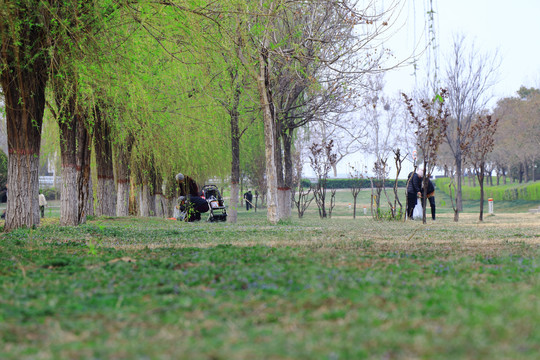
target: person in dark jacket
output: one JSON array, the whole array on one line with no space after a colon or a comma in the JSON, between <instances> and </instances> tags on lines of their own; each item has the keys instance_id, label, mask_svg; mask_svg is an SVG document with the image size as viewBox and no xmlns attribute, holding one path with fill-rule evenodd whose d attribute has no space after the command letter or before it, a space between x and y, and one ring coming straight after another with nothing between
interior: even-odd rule
<instances>
[{"instance_id":1,"label":"person in dark jacket","mask_svg":"<svg viewBox=\"0 0 540 360\"><path fill-rule=\"evenodd\" d=\"M201 213L209 212L209 206L207 201L201 197L198 186L194 180L188 176L185 176L180 173L175 176L179 189L178 207L181 212L186 212L186 217L182 220L191 221L201 220Z\"/></svg>"},{"instance_id":2,"label":"person in dark jacket","mask_svg":"<svg viewBox=\"0 0 540 360\"><path fill-rule=\"evenodd\" d=\"M253 206L252 204L253 196L251 191L247 191L244 195L244 199L246 200L246 210L249 211Z\"/></svg>"},{"instance_id":3,"label":"person in dark jacket","mask_svg":"<svg viewBox=\"0 0 540 360\"><path fill-rule=\"evenodd\" d=\"M431 210L432 220L434 221L436 218L435 196L435 188L433 182L429 179L428 178L427 191L427 198L429 201ZM425 204L425 202L422 203Z\"/></svg>"},{"instance_id":4,"label":"person in dark jacket","mask_svg":"<svg viewBox=\"0 0 540 360\"><path fill-rule=\"evenodd\" d=\"M407 217L411 220L413 217L413 210L417 203L417 199L421 196L421 190L423 173L423 169L420 169L416 172L411 173L408 180L407 191Z\"/></svg>"}]
</instances>

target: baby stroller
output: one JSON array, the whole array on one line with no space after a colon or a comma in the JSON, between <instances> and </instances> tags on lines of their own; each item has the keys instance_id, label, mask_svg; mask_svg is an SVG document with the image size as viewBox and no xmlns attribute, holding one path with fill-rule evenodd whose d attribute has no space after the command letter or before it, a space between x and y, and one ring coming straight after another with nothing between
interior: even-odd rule
<instances>
[{"instance_id":1,"label":"baby stroller","mask_svg":"<svg viewBox=\"0 0 540 360\"><path fill-rule=\"evenodd\" d=\"M227 217L226 207L225 207L223 198L220 193L216 185L204 185L202 189L202 197L208 202L209 208L209 216L207 220L209 222L226 221Z\"/></svg>"}]
</instances>

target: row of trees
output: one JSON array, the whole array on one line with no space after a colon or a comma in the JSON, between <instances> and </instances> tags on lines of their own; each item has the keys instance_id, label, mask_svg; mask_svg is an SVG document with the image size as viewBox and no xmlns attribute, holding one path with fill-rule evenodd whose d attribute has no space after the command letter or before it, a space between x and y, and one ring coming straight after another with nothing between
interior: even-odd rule
<instances>
[{"instance_id":1,"label":"row of trees","mask_svg":"<svg viewBox=\"0 0 540 360\"><path fill-rule=\"evenodd\" d=\"M355 119L348 116L365 94L367 75L384 71L383 60L389 55L379 42L393 21L399 2L365 4L351 0L327 1L186 1L78 1L8 0L0 13L0 80L6 111L9 163L8 179L9 193L5 230L36 225L39 221L37 200L40 154L59 150L62 170L61 225L81 224L95 208L98 215L127 215L130 190L138 190L140 215L165 213L163 198L172 198L174 193L172 177L178 170L191 175L201 182L212 177L230 177L232 195L230 219L235 222L241 167L266 194L269 221L274 222L290 215L297 129L323 142L337 132L345 132L353 139L360 137L363 128L352 123ZM97 171L97 204L93 204L91 171Z\"/></svg>"},{"instance_id":2,"label":"row of trees","mask_svg":"<svg viewBox=\"0 0 540 360\"><path fill-rule=\"evenodd\" d=\"M0 14L0 79L6 111L9 161L9 196L5 230L39 223L37 199L40 154L52 155L59 151L62 171L61 224L78 225L95 209L98 215L127 215L130 195L136 190L140 215L165 215L175 197L173 175L180 171L203 182L210 178L228 178L231 186L230 220L235 222L240 183L245 179L265 194L270 222L291 216L291 191L301 172L302 150L330 148L328 171L349 153L360 150L375 157L374 173L379 183L388 177L388 158L398 156L400 165L415 148L430 159L426 166L439 165L456 177L457 209L461 209L461 179L472 158L467 158L473 126L484 113L498 65L496 57L482 55L458 36L440 87L447 89L448 125L436 159L422 148L425 139L419 121L408 122L402 99L385 97L383 73L394 65L387 61L391 54L381 45L395 21L403 2L315 1L242 0L110 1L77 1L9 0ZM533 116L539 95L532 89L523 89L519 99L503 99L494 113L502 128L532 134L537 124L525 120ZM487 171L519 166L526 169L536 162L534 151L500 151L500 144L512 145L511 141L496 138L495 149L485 165ZM423 91L411 96L415 99L431 99L440 92L438 77ZM97 194L91 195L93 170L97 175Z\"/></svg>"}]
</instances>

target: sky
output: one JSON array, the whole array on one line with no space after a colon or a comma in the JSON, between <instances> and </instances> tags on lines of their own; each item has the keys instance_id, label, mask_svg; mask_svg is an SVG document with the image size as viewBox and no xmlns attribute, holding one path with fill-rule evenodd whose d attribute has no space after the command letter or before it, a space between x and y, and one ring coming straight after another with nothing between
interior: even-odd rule
<instances>
[{"instance_id":1,"label":"sky","mask_svg":"<svg viewBox=\"0 0 540 360\"><path fill-rule=\"evenodd\" d=\"M468 44L474 42L476 50L485 54L497 54L501 63L496 83L492 88L493 99L490 103L493 107L498 99L515 95L521 85L540 88L540 22L538 18L540 11L540 0L433 0L435 15L435 28L438 46L436 56L439 64L438 77L443 76L447 58L452 46L454 37L463 34ZM429 0L406 0L395 26L393 34L383 45L391 49L396 59L404 59L421 52L421 49L426 47L425 34L425 14L429 8ZM388 72L385 77L387 94L394 95L404 92L409 93L419 84L423 82L424 74L420 71L415 72L412 64ZM355 154L344 159L338 166L338 174L346 175L348 171L347 163L367 164L370 169L373 162L363 154ZM412 163L407 163L402 172L402 178L412 169ZM312 171L306 163L304 170L307 176L312 176ZM420 58L420 69L423 65Z\"/></svg>"},{"instance_id":2,"label":"sky","mask_svg":"<svg viewBox=\"0 0 540 360\"><path fill-rule=\"evenodd\" d=\"M455 36L462 34L468 41L473 42L480 52L493 54L497 51L501 61L498 82L492 89L495 99L514 95L521 85L540 87L540 46L537 41L540 36L540 22L537 17L540 12L540 1L536 0L433 0L436 20L436 28L438 47L439 73L443 74L447 56L450 50ZM419 40L425 32L423 26L428 0L407 0L402 16L406 23L396 34L394 41L390 40L388 46L394 51L396 58L402 58L412 51L414 40ZM386 87L390 90L405 90L414 88L415 81L412 66L388 73ZM416 22L416 32L413 26Z\"/></svg>"}]
</instances>

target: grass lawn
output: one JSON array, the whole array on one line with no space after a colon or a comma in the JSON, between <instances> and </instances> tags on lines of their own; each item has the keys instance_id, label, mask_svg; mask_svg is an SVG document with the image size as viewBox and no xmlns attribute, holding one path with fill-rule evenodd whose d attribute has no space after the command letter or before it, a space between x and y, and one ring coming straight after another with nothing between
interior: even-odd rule
<instances>
[{"instance_id":1,"label":"grass lawn","mask_svg":"<svg viewBox=\"0 0 540 360\"><path fill-rule=\"evenodd\" d=\"M47 215L40 227L0 234L0 359L421 359L538 359L540 345L540 214L513 211L511 206L495 205L496 212L479 224L473 203L455 224L450 209L441 204L438 220L424 225L420 222L375 221L363 214L353 221L346 192L340 192L333 218L320 220L313 206L302 220L295 218L274 226L267 224L264 211L239 213L238 223L185 223L153 218L95 218L78 227L58 227L58 217ZM539 205L520 204L528 209Z\"/></svg>"}]
</instances>

